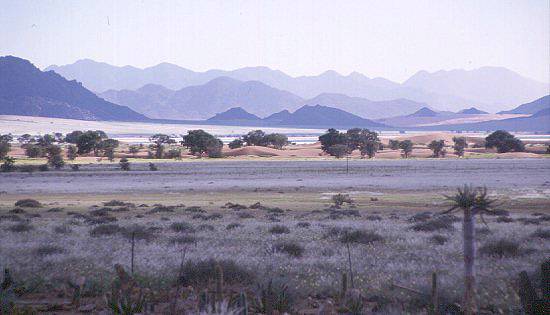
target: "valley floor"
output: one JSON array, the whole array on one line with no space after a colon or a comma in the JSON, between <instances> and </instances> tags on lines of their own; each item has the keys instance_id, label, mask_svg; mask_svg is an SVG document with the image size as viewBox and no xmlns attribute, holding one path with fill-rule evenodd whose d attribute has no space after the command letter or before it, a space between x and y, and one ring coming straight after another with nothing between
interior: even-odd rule
<instances>
[{"instance_id":1,"label":"valley floor","mask_svg":"<svg viewBox=\"0 0 550 315\"><path fill-rule=\"evenodd\" d=\"M81 309L106 310L104 295L110 290L115 264L120 264L129 271L131 263L131 234L135 235L135 277L141 285L151 290L147 298L155 313L166 312L174 298L174 283L181 272L185 286L177 297L177 309L196 312L200 291L206 289L214 274L213 265L196 263L214 259L225 268L225 299L245 291L252 312L258 312L259 285L266 287L268 279L274 279L275 287L286 282L293 312L312 315L331 304L346 304L340 297L342 274L350 275L348 260L351 256L354 286L360 290L365 314L377 310L380 314L426 313L427 297L393 285L428 293L431 273L438 272L441 305L460 302L462 283L462 244L460 215L440 217L436 214L449 208L442 194L453 194L457 186L467 183L488 187L491 197L498 199L502 210L508 211L509 215L485 217L488 225L478 222L478 299L480 307L492 313L510 314L519 310L517 279L519 271L525 270L536 279L540 265L550 254L548 222L550 217L550 165L546 159L458 160L352 160L346 173L346 160L316 161L235 161L158 163L159 171L150 172L145 164L133 163L131 171L123 172L114 164L83 165L78 172L69 170L31 173L0 173L0 267L11 268L18 290L18 304L42 310L55 308L68 313ZM68 281L84 283L80 307L71 301L73 292ZM336 193L348 194L354 203L334 208L331 198ZM36 199L42 204L36 208L13 204L24 198ZM350 244L350 257L342 240L345 233L356 233ZM180 267L183 251L185 255L184 269ZM503 247L501 239L511 243Z\"/></svg>"}]
</instances>

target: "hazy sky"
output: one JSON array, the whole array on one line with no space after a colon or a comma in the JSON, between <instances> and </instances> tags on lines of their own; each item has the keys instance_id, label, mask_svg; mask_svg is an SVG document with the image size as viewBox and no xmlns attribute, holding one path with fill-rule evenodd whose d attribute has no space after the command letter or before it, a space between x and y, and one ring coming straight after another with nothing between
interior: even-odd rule
<instances>
[{"instance_id":1,"label":"hazy sky","mask_svg":"<svg viewBox=\"0 0 550 315\"><path fill-rule=\"evenodd\" d=\"M294 75L313 75L332 69L344 74L355 70L371 77L381 76L400 82L421 69L431 71L459 68L470 69L488 65L503 66L540 81L550 82L550 0L505 1L501 0L421 1L325 1L321 0L307 1L223 1L128 1L124 0L102 1L40 1L0 0L0 55L11 54L25 58L42 68L52 64L65 64L88 58L117 65L150 66L166 61L197 71L215 68L229 70L246 66L267 66Z\"/></svg>"}]
</instances>

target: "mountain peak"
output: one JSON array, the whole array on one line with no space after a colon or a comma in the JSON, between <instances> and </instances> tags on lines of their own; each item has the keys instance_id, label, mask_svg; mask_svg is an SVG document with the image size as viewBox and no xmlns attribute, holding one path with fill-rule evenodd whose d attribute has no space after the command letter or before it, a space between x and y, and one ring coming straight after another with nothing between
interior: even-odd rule
<instances>
[{"instance_id":1,"label":"mountain peak","mask_svg":"<svg viewBox=\"0 0 550 315\"><path fill-rule=\"evenodd\" d=\"M438 115L438 113L427 107L422 107L422 108L412 114L408 115L408 117L433 117Z\"/></svg>"},{"instance_id":2,"label":"mountain peak","mask_svg":"<svg viewBox=\"0 0 550 315\"><path fill-rule=\"evenodd\" d=\"M464 109L458 112L458 114L479 115L480 114L488 114L488 112L482 111L474 107L469 107L471 108Z\"/></svg>"},{"instance_id":3,"label":"mountain peak","mask_svg":"<svg viewBox=\"0 0 550 315\"><path fill-rule=\"evenodd\" d=\"M238 121L245 120L260 120L260 117L259 117L248 112L241 107L233 107L224 112L216 114L216 115L206 120L211 121L231 121L240 120Z\"/></svg>"}]
</instances>

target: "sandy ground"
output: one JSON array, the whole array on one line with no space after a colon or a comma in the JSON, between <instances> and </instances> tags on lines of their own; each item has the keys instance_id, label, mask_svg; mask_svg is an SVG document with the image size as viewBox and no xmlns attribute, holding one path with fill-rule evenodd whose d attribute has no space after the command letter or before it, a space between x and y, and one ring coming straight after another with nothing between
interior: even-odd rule
<instances>
[{"instance_id":1,"label":"sandy ground","mask_svg":"<svg viewBox=\"0 0 550 315\"><path fill-rule=\"evenodd\" d=\"M349 160L349 171L346 173L347 163L345 159L339 160L285 161L234 161L220 160L158 163L159 171L149 171L147 163L133 163L129 172L120 171L117 163L83 165L78 172L69 170L29 173L0 173L0 192L4 194L91 193L175 193L187 191L248 191L261 189L284 190L306 190L326 191L347 189L356 190L393 190L412 191L425 190L446 191L467 183L503 190L541 190L547 193L550 189L550 162L546 159L454 159L440 160L436 159L384 160Z\"/></svg>"}]
</instances>

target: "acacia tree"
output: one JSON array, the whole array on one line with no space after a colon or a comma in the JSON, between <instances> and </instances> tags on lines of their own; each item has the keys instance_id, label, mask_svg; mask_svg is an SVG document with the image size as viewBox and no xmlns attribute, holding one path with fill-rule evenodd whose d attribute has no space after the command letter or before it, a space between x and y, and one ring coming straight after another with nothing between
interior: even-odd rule
<instances>
[{"instance_id":1,"label":"acacia tree","mask_svg":"<svg viewBox=\"0 0 550 315\"><path fill-rule=\"evenodd\" d=\"M340 150L342 147L342 145L346 146L346 151L348 146L347 141L347 137L345 133L341 133L337 130L332 128L328 129L326 133L320 136L319 137L319 142L320 140L322 150L330 154L329 149L331 147L335 145L340 145Z\"/></svg>"},{"instance_id":2,"label":"acacia tree","mask_svg":"<svg viewBox=\"0 0 550 315\"><path fill-rule=\"evenodd\" d=\"M463 137L453 137L453 143L454 141L453 148L454 152L457 156L462 157L464 156L464 151L468 146L468 145L465 138Z\"/></svg>"},{"instance_id":3,"label":"acacia tree","mask_svg":"<svg viewBox=\"0 0 550 315\"><path fill-rule=\"evenodd\" d=\"M433 152L433 157L437 158L442 157L446 154L444 147L445 145L445 141L443 140L433 140L429 145L428 143L428 148L432 150Z\"/></svg>"},{"instance_id":4,"label":"acacia tree","mask_svg":"<svg viewBox=\"0 0 550 315\"><path fill-rule=\"evenodd\" d=\"M445 196L447 200L451 201L451 206L449 210L442 213L446 214L458 210L463 211L463 240L464 262L464 283L465 287L463 304L464 314L471 315L476 313L475 292L475 216L479 214L482 220L485 213L495 213L493 206L495 200L487 198L487 188L474 188L465 184L462 189L460 187L454 196Z\"/></svg>"},{"instance_id":5,"label":"acacia tree","mask_svg":"<svg viewBox=\"0 0 550 315\"><path fill-rule=\"evenodd\" d=\"M97 151L101 153L104 156L108 158L110 162L114 161L114 154L115 150L119 145L119 141L114 139L107 139L100 141L97 145Z\"/></svg>"},{"instance_id":6,"label":"acacia tree","mask_svg":"<svg viewBox=\"0 0 550 315\"><path fill-rule=\"evenodd\" d=\"M405 140L399 142L399 148L400 148L402 152L402 156L405 158L408 158L412 152L413 148L413 144L411 140Z\"/></svg>"},{"instance_id":7,"label":"acacia tree","mask_svg":"<svg viewBox=\"0 0 550 315\"><path fill-rule=\"evenodd\" d=\"M485 148L491 148L495 147L498 153L503 153L512 151L519 152L523 152L525 149L523 142L508 132L503 130L497 130L486 137L485 142Z\"/></svg>"},{"instance_id":8,"label":"acacia tree","mask_svg":"<svg viewBox=\"0 0 550 315\"><path fill-rule=\"evenodd\" d=\"M395 140L391 139L393 140L389 140L389 145L390 149L395 150L399 150L400 148L400 144L399 140Z\"/></svg>"},{"instance_id":9,"label":"acacia tree","mask_svg":"<svg viewBox=\"0 0 550 315\"><path fill-rule=\"evenodd\" d=\"M50 145L46 148L48 164L56 169L59 169L63 167L65 163L62 156L61 155L61 147L51 144L53 145Z\"/></svg>"},{"instance_id":10,"label":"acacia tree","mask_svg":"<svg viewBox=\"0 0 550 315\"><path fill-rule=\"evenodd\" d=\"M77 156L77 153L78 149L73 145L68 145L67 148L67 158L70 160L75 160Z\"/></svg>"},{"instance_id":11,"label":"acacia tree","mask_svg":"<svg viewBox=\"0 0 550 315\"><path fill-rule=\"evenodd\" d=\"M261 142L261 145L265 145L268 146L270 145L277 149L281 149L286 145L288 144L288 138L286 135L278 133L273 133L265 136Z\"/></svg>"},{"instance_id":12,"label":"acacia tree","mask_svg":"<svg viewBox=\"0 0 550 315\"><path fill-rule=\"evenodd\" d=\"M0 135L0 160L6 158L11 148L10 140L11 141L12 140L10 135Z\"/></svg>"},{"instance_id":13,"label":"acacia tree","mask_svg":"<svg viewBox=\"0 0 550 315\"><path fill-rule=\"evenodd\" d=\"M170 144L175 143L175 140L170 137L170 136L163 134L155 134L149 138L150 142L152 142L151 148L155 151L155 158L160 159L162 158L164 150L164 144Z\"/></svg>"},{"instance_id":14,"label":"acacia tree","mask_svg":"<svg viewBox=\"0 0 550 315\"><path fill-rule=\"evenodd\" d=\"M235 139L228 144L229 148L232 149L240 148L244 145L244 141L240 138L236 138L238 139Z\"/></svg>"},{"instance_id":15,"label":"acacia tree","mask_svg":"<svg viewBox=\"0 0 550 315\"><path fill-rule=\"evenodd\" d=\"M188 148L193 155L198 155L200 156L206 153L210 156L214 157L218 155L221 156L221 148L223 147L223 143L218 139L212 135L208 133L203 130L199 129L200 130L189 130L187 135L182 135L182 139L181 143L183 146Z\"/></svg>"},{"instance_id":16,"label":"acacia tree","mask_svg":"<svg viewBox=\"0 0 550 315\"><path fill-rule=\"evenodd\" d=\"M358 149L359 149L362 157L366 155L370 158L373 158L381 146L381 143L376 132L367 129L363 129L360 133Z\"/></svg>"},{"instance_id":17,"label":"acacia tree","mask_svg":"<svg viewBox=\"0 0 550 315\"><path fill-rule=\"evenodd\" d=\"M266 133L261 130L254 130L243 136L242 139L246 144L248 146L256 146L265 145L265 139Z\"/></svg>"}]
</instances>

